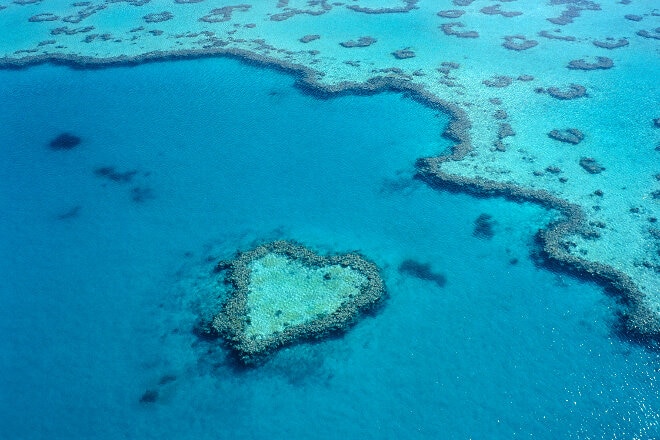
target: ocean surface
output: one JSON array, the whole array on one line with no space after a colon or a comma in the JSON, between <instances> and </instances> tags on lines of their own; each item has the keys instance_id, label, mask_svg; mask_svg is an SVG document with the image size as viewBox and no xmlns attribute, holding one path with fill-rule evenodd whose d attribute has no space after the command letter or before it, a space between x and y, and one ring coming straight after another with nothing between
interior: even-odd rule
<instances>
[{"instance_id":1,"label":"ocean surface","mask_svg":"<svg viewBox=\"0 0 660 440\"><path fill-rule=\"evenodd\" d=\"M322 100L302 93L289 75L222 57L85 71L46 65L19 71L0 70L0 334L0 439L333 439L337 438L476 439L650 439L660 437L659 355L622 338L616 333L619 304L598 286L535 267L530 257L534 233L554 216L535 206L436 191L413 179L415 159L440 153L452 144L441 136L449 118L398 94L384 93L367 97L351 96ZM237 368L222 343L198 337L193 328L217 306L214 262L273 239L296 240L323 254L358 250L380 266L389 295L383 307L344 334L326 341L285 348L259 368ZM405 259L425 264L446 277L446 284L422 279L398 270ZM82 138L80 146L67 150L51 150L48 142L65 131ZM475 221L483 213L491 216L493 237L475 234Z\"/></svg>"}]
</instances>

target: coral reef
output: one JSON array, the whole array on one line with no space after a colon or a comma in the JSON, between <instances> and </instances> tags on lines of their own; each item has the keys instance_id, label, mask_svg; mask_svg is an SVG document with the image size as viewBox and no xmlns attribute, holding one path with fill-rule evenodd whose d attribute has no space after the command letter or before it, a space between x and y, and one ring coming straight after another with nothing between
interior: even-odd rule
<instances>
[{"instance_id":1,"label":"coral reef","mask_svg":"<svg viewBox=\"0 0 660 440\"><path fill-rule=\"evenodd\" d=\"M225 272L225 281L231 286L232 291L222 310L213 320L213 327L224 336L241 361L247 364L259 363L280 347L305 340L320 338L346 329L356 322L361 315L381 302L385 294L384 285L376 265L356 253L327 256L321 256L298 244L286 241L275 241L238 254L232 261L223 261L218 264L217 272Z\"/></svg>"},{"instance_id":2,"label":"coral reef","mask_svg":"<svg viewBox=\"0 0 660 440\"><path fill-rule=\"evenodd\" d=\"M660 27L651 31L645 30L641 30L635 33L638 35L645 38L652 39L660 40Z\"/></svg>"},{"instance_id":3,"label":"coral reef","mask_svg":"<svg viewBox=\"0 0 660 440\"><path fill-rule=\"evenodd\" d=\"M631 14L627 14L623 17L626 19L631 21L638 22L642 20L643 18L642 16L638 15Z\"/></svg>"},{"instance_id":4,"label":"coral reef","mask_svg":"<svg viewBox=\"0 0 660 440\"><path fill-rule=\"evenodd\" d=\"M586 9L595 11L601 9L600 5L590 0L551 0L551 4L558 5L569 4L562 12L559 17L549 18L547 20L554 24L561 25L566 25L572 23L574 19L579 17L581 15L581 11Z\"/></svg>"},{"instance_id":5,"label":"coral reef","mask_svg":"<svg viewBox=\"0 0 660 440\"><path fill-rule=\"evenodd\" d=\"M585 87L581 85L577 84L570 84L567 89L560 89L556 87L552 87L545 89L541 88L535 89L539 93L546 93L555 98L561 100L567 100L576 99L587 95Z\"/></svg>"},{"instance_id":6,"label":"coral reef","mask_svg":"<svg viewBox=\"0 0 660 440\"><path fill-rule=\"evenodd\" d=\"M299 41L303 43L308 43L312 41L314 41L321 38L320 35L316 34L309 34L300 38Z\"/></svg>"},{"instance_id":7,"label":"coral reef","mask_svg":"<svg viewBox=\"0 0 660 440\"><path fill-rule=\"evenodd\" d=\"M137 170L132 170L121 172L116 171L115 167L109 166L103 166L105 167L100 167L94 170L94 174L98 177L104 178L114 182L121 183L126 183L131 182L133 178L138 172Z\"/></svg>"},{"instance_id":8,"label":"coral reef","mask_svg":"<svg viewBox=\"0 0 660 440\"><path fill-rule=\"evenodd\" d=\"M512 35L510 36L505 36L504 38L505 42L501 45L507 49L517 51L521 51L529 49L538 45L538 41L534 40L528 40L525 36L521 35Z\"/></svg>"},{"instance_id":9,"label":"coral reef","mask_svg":"<svg viewBox=\"0 0 660 440\"><path fill-rule=\"evenodd\" d=\"M477 218L474 223L473 236L478 238L483 239L489 240L493 238L495 233L493 228L494 222L491 215L485 213L481 213Z\"/></svg>"},{"instance_id":10,"label":"coral reef","mask_svg":"<svg viewBox=\"0 0 660 440\"><path fill-rule=\"evenodd\" d=\"M370 36L364 36L355 40L351 40L339 43L340 45L346 48L367 47L377 42L377 39Z\"/></svg>"},{"instance_id":11,"label":"coral reef","mask_svg":"<svg viewBox=\"0 0 660 440\"><path fill-rule=\"evenodd\" d=\"M419 0L403 0L405 6L397 7L386 7L374 8L364 7L356 5L347 5L346 8L350 9L356 12L366 13L371 14L377 14L400 13L404 13L417 8L417 4Z\"/></svg>"},{"instance_id":12,"label":"coral reef","mask_svg":"<svg viewBox=\"0 0 660 440\"><path fill-rule=\"evenodd\" d=\"M145 404L151 404L157 402L158 398L159 398L159 394L158 390L154 389L147 389L142 395L139 400L140 403Z\"/></svg>"},{"instance_id":13,"label":"coral reef","mask_svg":"<svg viewBox=\"0 0 660 440\"><path fill-rule=\"evenodd\" d=\"M588 157L582 157L579 162L579 165L589 173L592 174L599 174L606 169L598 163L594 158Z\"/></svg>"},{"instance_id":14,"label":"coral reef","mask_svg":"<svg viewBox=\"0 0 660 440\"><path fill-rule=\"evenodd\" d=\"M231 20L233 12L236 10L244 12L250 9L252 5L244 4L232 6L226 6L219 8L212 9L208 14L204 16L199 19L200 21L210 23L214 23L225 22Z\"/></svg>"},{"instance_id":15,"label":"coral reef","mask_svg":"<svg viewBox=\"0 0 660 440\"><path fill-rule=\"evenodd\" d=\"M56 21L60 19L57 15L50 13L42 13L30 17L28 20L30 22L39 22Z\"/></svg>"},{"instance_id":16,"label":"coral reef","mask_svg":"<svg viewBox=\"0 0 660 440\"><path fill-rule=\"evenodd\" d=\"M607 38L606 41L602 41L596 40L592 41L593 44L598 47L608 49L614 49L627 46L629 42L625 37L615 41L613 38Z\"/></svg>"},{"instance_id":17,"label":"coral reef","mask_svg":"<svg viewBox=\"0 0 660 440\"><path fill-rule=\"evenodd\" d=\"M391 50L410 44L417 44L411 41L401 42L392 45L387 41L387 48L380 58L374 54L374 65L370 67L365 59L360 65L354 60L337 60L348 65L359 65L364 67L364 72L354 69L356 76L346 75L340 69L333 71L319 61L319 70L312 70L312 64L317 64L317 59L307 59L308 54L313 56L312 51L303 51L293 54L297 48L275 47L275 41L257 40L249 40L240 34L243 25L235 22L234 30L229 30L227 37L220 34L225 27L218 26L218 34L198 32L192 33L203 37L190 45L168 46L165 38L160 40L162 50L132 51L123 54L117 50L110 50L102 57L96 51L100 36L96 38L97 43L89 48L94 50L77 52L63 45L68 42L65 35L73 35L62 31L63 38L59 39L60 45L39 50L36 46L37 37L33 43L35 47L15 47L16 52L8 51L0 61L0 68L20 68L42 63L52 63L70 66L74 68L96 68L121 65L130 66L154 61L222 56L235 57L260 66L267 66L296 74L296 86L301 87L305 92L320 98L350 94L362 94L367 95L386 90L403 93L431 108L447 112L452 118L451 124L445 135L456 142L450 151L435 158L419 160L418 165L419 178L436 188L451 189L483 196L500 196L517 201L528 201L558 210L565 216L556 222L547 226L539 236L540 255L553 266L589 279L594 279L621 295L630 306L626 311L627 315L626 328L635 334L652 333L660 336L660 321L644 308L650 302L642 302L643 295L630 278L639 276L635 272L623 273L625 266L619 266L617 262L610 262L613 266L587 261L571 253L576 250L567 251L565 244L569 239L565 236L574 233L586 224L585 219L587 214L580 209L562 199L574 200L569 197L574 185L564 185L565 189L554 187L547 191L526 188L515 185L525 185L526 180L518 181L514 175L507 183L499 183L500 177L488 177L488 170L483 175L475 168L476 177L469 173L462 177L458 167L449 164L448 169L457 174L443 173L440 169L440 164L465 159L466 170L473 157L485 157L488 153L489 140L482 137L483 132L476 130L480 137L473 150L469 136L470 124L469 116L482 129L484 120L489 123L488 134L492 140L497 131L499 121L494 121L489 116L496 109L490 108L488 102L508 105L506 109L515 114L516 110L511 106L509 100L514 90L504 90L501 99L493 96L484 96L483 102L470 101L474 96L473 90L480 90L485 94L493 94L497 91L474 87L485 77L498 71L485 70L479 75L469 77L474 65L468 53L461 61L466 70L457 72L444 65L437 69L442 74L437 77L441 89L430 83L432 67L424 66L424 70L418 69L419 75L427 73L426 79L420 78L413 72L395 71L377 63L387 58ZM565 48L571 48L571 57L587 56L590 52L586 47L584 51L572 51L576 46L584 43L607 49L623 47L629 44L626 38L616 40L611 38L593 41L600 35L585 35L577 26L571 29L578 38L574 44L565 44ZM549 163L561 165L566 174L555 176L557 167L547 167L544 179L562 182L569 181L578 185L580 179L574 179L571 173L575 173L577 158L571 166L554 157L538 165L539 170ZM570 99L581 96L586 96L586 87L572 84L569 89L552 87L548 89L537 88L537 90L559 99ZM597 5L581 0L563 0L552 4L557 4L595 10ZM534 70L531 62L529 66L530 73L534 73L540 81L554 81L556 85L566 84L571 81L562 82L557 76L546 76L540 71ZM296 37L318 28L308 26L290 30L287 41L296 43ZM619 23L628 27L631 43L648 44L635 36L632 23L625 23L620 16ZM592 98L601 102L600 88L591 81L591 77L599 78L597 75L589 75L584 84L598 92ZM584 123L570 118L556 119L555 124L566 127ZM538 55L540 64L543 57L547 61L547 54L540 50L529 53L530 59ZM641 37L654 38L658 31L651 29L642 32ZM425 53L419 52L417 60L410 62L418 68L417 64L423 65ZM567 109L557 109L561 112L571 113L573 105L582 103L568 103ZM457 6L469 5L472 1L456 0ZM46 34L50 28L46 26L34 26L25 24L35 29L41 28ZM543 40L543 43L550 47L561 43ZM562 37L558 40L564 39L560 32L553 30L549 35ZM456 54L452 53L444 56L451 59L461 59ZM145 36L145 32L136 31L135 37L141 38ZM539 178L536 185L532 181L532 188L537 188L543 184ZM449 99L444 92L454 100L450 104L439 97ZM469 9L469 14L478 13L478 7ZM504 73L516 76L517 71L513 69ZM139 6L142 1L130 1L130 5ZM594 149L584 153L598 155L598 150ZM581 76L581 72L564 72L570 75ZM646 200L655 187L644 193ZM560 67L570 58L555 63ZM312 1L309 6L319 6L320 2ZM536 133L543 136L549 127ZM433 59L434 66L443 58ZM604 75L618 75L615 70ZM590 194L594 188L590 188L583 194ZM652 301L656 299L651 285ZM517 142L512 142L512 150L517 147ZM25 13L23 17L24 22L30 14ZM482 111L481 116L477 116L477 108ZM636 282L645 283L642 279L635 278ZM516 67L526 69L524 63ZM658 116L646 114L648 124L650 116ZM501 157L514 157L513 153ZM375 77L368 77L369 70ZM49 52L60 48L61 52ZM431 14L435 15L437 9L433 9ZM553 106L559 103L544 103ZM649 290L648 283L642 286ZM457 87L448 91L446 87ZM237 28L239 33L232 37ZM284 7L289 3L281 1ZM180 20L180 14L177 14L176 20ZM504 56L518 56L513 53ZM324 56L329 54L323 49ZM416 14L407 14L410 18ZM590 252L590 259L595 254ZM544 35L539 35L545 38L551 38ZM616 171L613 167L610 174ZM532 174L530 169L526 175ZM249 19L259 23L254 18ZM365 76L359 76L366 71ZM517 122L518 118L511 118Z\"/></svg>"},{"instance_id":18,"label":"coral reef","mask_svg":"<svg viewBox=\"0 0 660 440\"><path fill-rule=\"evenodd\" d=\"M62 21L70 23L79 23L85 19L102 10L106 9L107 5L105 4L99 4L95 5L87 4L87 2L77 3L77 6L84 6L84 8L73 15L69 15L62 18ZM73 5L76 6L76 4Z\"/></svg>"},{"instance_id":19,"label":"coral reef","mask_svg":"<svg viewBox=\"0 0 660 440\"><path fill-rule=\"evenodd\" d=\"M411 50L408 48L404 49L401 49L393 52L392 55L397 59L406 59L415 57L415 52Z\"/></svg>"},{"instance_id":20,"label":"coral reef","mask_svg":"<svg viewBox=\"0 0 660 440\"><path fill-rule=\"evenodd\" d=\"M545 38L564 41L576 41L576 37L570 36L558 35L545 30L539 32L538 35L543 37Z\"/></svg>"},{"instance_id":21,"label":"coral reef","mask_svg":"<svg viewBox=\"0 0 660 440\"><path fill-rule=\"evenodd\" d=\"M488 87L500 88L509 86L513 81L512 77L506 76L494 76L494 77L482 81L482 83Z\"/></svg>"},{"instance_id":22,"label":"coral reef","mask_svg":"<svg viewBox=\"0 0 660 440\"><path fill-rule=\"evenodd\" d=\"M69 133L62 133L52 140L50 141L49 145L51 149L56 150L70 150L76 147L81 143L81 139L77 136L73 135Z\"/></svg>"},{"instance_id":23,"label":"coral reef","mask_svg":"<svg viewBox=\"0 0 660 440\"><path fill-rule=\"evenodd\" d=\"M583 59L573 60L570 61L567 67L574 70L583 70L590 71L588 70L608 69L614 66L613 60L607 57L600 56L596 58L596 62L592 63L588 62Z\"/></svg>"},{"instance_id":24,"label":"coral reef","mask_svg":"<svg viewBox=\"0 0 660 440\"><path fill-rule=\"evenodd\" d=\"M163 11L165 12L147 14L142 18L144 19L146 23L157 23L166 21L170 20L175 17L174 16L171 12L167 11Z\"/></svg>"},{"instance_id":25,"label":"coral reef","mask_svg":"<svg viewBox=\"0 0 660 440\"><path fill-rule=\"evenodd\" d=\"M501 4L494 4L496 5L486 6L479 11L487 15L501 15L504 17L509 18L517 16L522 15L522 12L516 11L505 11L501 10Z\"/></svg>"},{"instance_id":26,"label":"coral reef","mask_svg":"<svg viewBox=\"0 0 660 440\"><path fill-rule=\"evenodd\" d=\"M77 28L71 28L64 26L65 27L60 27L50 30L50 34L54 36L62 34L67 35L74 35L80 33L84 33L89 32L95 29L94 26L89 26Z\"/></svg>"},{"instance_id":27,"label":"coral reef","mask_svg":"<svg viewBox=\"0 0 660 440\"><path fill-rule=\"evenodd\" d=\"M448 18L453 19L461 17L466 12L462 10L444 10L439 12L438 11L437 15L443 18Z\"/></svg>"},{"instance_id":28,"label":"coral reef","mask_svg":"<svg viewBox=\"0 0 660 440\"><path fill-rule=\"evenodd\" d=\"M412 259L405 259L399 266L398 270L401 274L414 277L423 280L433 282L439 287L444 287L447 281L446 276L441 273L435 272L432 269L430 263L422 263Z\"/></svg>"},{"instance_id":29,"label":"coral reef","mask_svg":"<svg viewBox=\"0 0 660 440\"><path fill-rule=\"evenodd\" d=\"M151 188L147 187L138 186L131 189L131 200L136 203L143 203L147 201L155 198L154 192Z\"/></svg>"},{"instance_id":30,"label":"coral reef","mask_svg":"<svg viewBox=\"0 0 660 440\"><path fill-rule=\"evenodd\" d=\"M580 130L576 128L568 128L562 130L558 129L554 129L548 133L549 137L558 141L568 143L575 145L579 144L584 138L584 134Z\"/></svg>"},{"instance_id":31,"label":"coral reef","mask_svg":"<svg viewBox=\"0 0 660 440\"><path fill-rule=\"evenodd\" d=\"M461 22L455 22L453 23L448 23L441 25L441 29L446 35L459 37L460 38L478 38L480 34L476 31L458 31L453 28L461 28L465 27L465 24Z\"/></svg>"}]
</instances>

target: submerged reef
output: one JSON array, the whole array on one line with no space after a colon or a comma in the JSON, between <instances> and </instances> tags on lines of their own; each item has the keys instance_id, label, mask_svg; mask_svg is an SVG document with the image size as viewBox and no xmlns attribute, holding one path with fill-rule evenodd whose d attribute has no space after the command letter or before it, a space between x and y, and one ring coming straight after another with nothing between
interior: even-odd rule
<instances>
[{"instance_id":1,"label":"submerged reef","mask_svg":"<svg viewBox=\"0 0 660 440\"><path fill-rule=\"evenodd\" d=\"M225 273L225 280L231 287L231 292L221 311L213 320L213 328L225 337L228 343L242 361L247 364L258 363L279 348L299 341L322 338L330 334L345 330L356 322L362 314L372 309L383 300L385 293L384 285L376 265L357 253L327 256L321 256L298 244L286 241L275 241L238 254L234 260L219 263L217 270Z\"/></svg>"},{"instance_id":2,"label":"submerged reef","mask_svg":"<svg viewBox=\"0 0 660 440\"><path fill-rule=\"evenodd\" d=\"M60 17L54 14L50 13L42 13L33 16L28 19L31 22L38 22L55 21L59 20Z\"/></svg>"},{"instance_id":3,"label":"submerged reef","mask_svg":"<svg viewBox=\"0 0 660 440\"><path fill-rule=\"evenodd\" d=\"M212 23L220 23L225 22L231 20L233 12L236 10L243 12L248 11L251 7L251 5L243 4L232 6L226 6L219 8L212 9L209 13L201 17L199 20L203 22Z\"/></svg>"},{"instance_id":4,"label":"submerged reef","mask_svg":"<svg viewBox=\"0 0 660 440\"><path fill-rule=\"evenodd\" d=\"M171 12L167 11L163 11L165 12L147 14L142 18L144 19L146 23L157 23L161 22L168 21L174 18L174 16Z\"/></svg>"},{"instance_id":5,"label":"submerged reef","mask_svg":"<svg viewBox=\"0 0 660 440\"><path fill-rule=\"evenodd\" d=\"M624 38L617 40L612 39L614 38L609 38L604 41L594 40L592 43L596 46L601 48L610 49L614 49L627 46L629 45L629 41Z\"/></svg>"},{"instance_id":6,"label":"submerged reef","mask_svg":"<svg viewBox=\"0 0 660 440\"><path fill-rule=\"evenodd\" d=\"M591 174L599 174L606 169L593 158L589 157L581 157L579 163L579 165L586 171Z\"/></svg>"},{"instance_id":7,"label":"submerged reef","mask_svg":"<svg viewBox=\"0 0 660 440\"><path fill-rule=\"evenodd\" d=\"M372 14L382 14L401 13L405 13L417 8L417 4L419 0L402 0L405 6L395 7L384 7L374 8L366 7L355 5L350 5L346 6L347 8L357 12Z\"/></svg>"},{"instance_id":8,"label":"submerged reef","mask_svg":"<svg viewBox=\"0 0 660 440\"><path fill-rule=\"evenodd\" d=\"M583 59L573 60L570 61L567 67L574 70L583 70L590 71L588 70L608 69L614 66L613 60L607 57L597 57L596 62L592 63L588 62Z\"/></svg>"},{"instance_id":9,"label":"submerged reef","mask_svg":"<svg viewBox=\"0 0 660 440\"><path fill-rule=\"evenodd\" d=\"M81 143L81 139L77 136L73 135L69 133L62 133L52 140L50 141L49 145L50 149L55 150L70 150L76 147Z\"/></svg>"},{"instance_id":10,"label":"submerged reef","mask_svg":"<svg viewBox=\"0 0 660 440\"><path fill-rule=\"evenodd\" d=\"M538 41L534 40L528 40L525 36L521 35L512 35L510 36L504 36L504 40L503 47L508 48L506 49L517 51L521 51L529 49L538 45Z\"/></svg>"},{"instance_id":11,"label":"submerged reef","mask_svg":"<svg viewBox=\"0 0 660 440\"><path fill-rule=\"evenodd\" d=\"M659 113L648 92L658 88L654 75L638 74L658 70L657 45L660 32L652 22L658 13L641 1L622 1L599 4L589 0L558 0L510 3L524 15L510 18L489 15L507 7L508 2L494 8L468 0L429 2L362 0L353 2L283 1L218 7L205 0L176 0L169 6L145 0L85 2L72 11L69 4L29 1L19 8L14 2L1 12L26 37L6 40L0 53L0 68L15 69L46 63L86 69L208 57L232 57L257 66L272 68L295 75L295 86L320 100L350 94L369 95L390 90L451 118L443 136L453 144L438 149L437 155L417 160L417 178L436 189L538 204L558 215L557 220L545 225L537 237L538 255L542 265L597 282L620 297L626 307L623 321L628 335L660 339L660 277L655 269L657 246L649 243L648 225L659 218L657 195L657 151L657 130L648 130ZM566 68L570 60L596 64L606 50L616 68L592 73ZM169 8L175 16L160 29L147 29L143 16L160 13ZM580 165L581 158L602 160L608 170L590 177ZM344 48L362 34L379 41L367 50ZM607 222L599 240L587 238L591 221ZM557 141L576 143L581 136L565 127L577 127L588 136L576 148L560 148ZM415 58L393 62L393 50L414 48ZM152 195L147 185L139 184L133 195L140 201ZM640 24L624 19L626 13L645 17ZM60 21L28 21L35 15L38 19L60 17ZM601 165L582 161L591 170ZM322 34L321 41L304 38ZM517 134L500 140L514 129ZM537 35L540 42L527 39Z\"/></svg>"},{"instance_id":12,"label":"submerged reef","mask_svg":"<svg viewBox=\"0 0 660 440\"><path fill-rule=\"evenodd\" d=\"M466 12L462 10L444 10L439 12L438 11L437 15L443 18L448 18L453 19L461 17Z\"/></svg>"},{"instance_id":13,"label":"submerged reef","mask_svg":"<svg viewBox=\"0 0 660 440\"><path fill-rule=\"evenodd\" d=\"M465 24L461 22L456 22L454 23L448 23L441 25L441 29L446 35L459 37L460 38L478 38L480 34L476 31L459 31L454 28L464 28Z\"/></svg>"},{"instance_id":14,"label":"submerged reef","mask_svg":"<svg viewBox=\"0 0 660 440\"><path fill-rule=\"evenodd\" d=\"M377 39L370 36L364 36L355 40L351 40L339 43L340 45L346 48L367 47L377 42Z\"/></svg>"},{"instance_id":15,"label":"submerged reef","mask_svg":"<svg viewBox=\"0 0 660 440\"><path fill-rule=\"evenodd\" d=\"M303 43L309 43L309 42L317 40L321 38L321 36L317 34L309 34L300 38L299 41Z\"/></svg>"},{"instance_id":16,"label":"submerged reef","mask_svg":"<svg viewBox=\"0 0 660 440\"><path fill-rule=\"evenodd\" d=\"M444 287L447 282L446 276L444 274L433 271L430 263L422 263L412 259L405 259L399 266L398 270L401 274L417 278L426 281L434 282L438 287Z\"/></svg>"},{"instance_id":17,"label":"submerged reef","mask_svg":"<svg viewBox=\"0 0 660 440\"><path fill-rule=\"evenodd\" d=\"M584 139L584 135L579 129L575 128L569 128L561 130L555 128L547 134L551 138L559 141L576 145L580 143Z\"/></svg>"},{"instance_id":18,"label":"submerged reef","mask_svg":"<svg viewBox=\"0 0 660 440\"><path fill-rule=\"evenodd\" d=\"M544 30L539 32L538 35L543 37L545 38L564 41L575 41L576 39L575 37L571 36L561 35L557 33L553 33Z\"/></svg>"},{"instance_id":19,"label":"submerged reef","mask_svg":"<svg viewBox=\"0 0 660 440\"><path fill-rule=\"evenodd\" d=\"M546 93L555 98L561 100L570 100L579 98L583 97L587 95L586 91L586 87L579 84L570 84L568 88L562 89L556 87L552 87L545 89L541 88L535 89L539 93Z\"/></svg>"},{"instance_id":20,"label":"submerged reef","mask_svg":"<svg viewBox=\"0 0 660 440\"><path fill-rule=\"evenodd\" d=\"M123 172L118 171L112 166L104 166L95 169L94 174L98 177L104 178L114 182L121 183L127 183L131 182L134 177L138 172L137 170L131 170Z\"/></svg>"},{"instance_id":21,"label":"submerged reef","mask_svg":"<svg viewBox=\"0 0 660 440\"><path fill-rule=\"evenodd\" d=\"M513 80L511 77L505 76L496 76L489 79L483 80L482 83L488 87L492 87L499 88L506 87L512 84Z\"/></svg>"},{"instance_id":22,"label":"submerged reef","mask_svg":"<svg viewBox=\"0 0 660 440\"><path fill-rule=\"evenodd\" d=\"M480 12L487 15L501 15L507 18L515 17L523 14L522 12L516 11L505 11L501 10L501 4L495 4L497 5L488 6L481 9Z\"/></svg>"},{"instance_id":23,"label":"submerged reef","mask_svg":"<svg viewBox=\"0 0 660 440\"><path fill-rule=\"evenodd\" d=\"M413 58L416 56L414 51L410 50L411 49L407 48L404 49L397 50L392 53L392 54L395 58L400 60L404 59Z\"/></svg>"},{"instance_id":24,"label":"submerged reef","mask_svg":"<svg viewBox=\"0 0 660 440\"><path fill-rule=\"evenodd\" d=\"M489 240L493 238L495 234L493 229L495 223L490 214L482 213L477 218L474 222L473 236L477 238Z\"/></svg>"}]
</instances>

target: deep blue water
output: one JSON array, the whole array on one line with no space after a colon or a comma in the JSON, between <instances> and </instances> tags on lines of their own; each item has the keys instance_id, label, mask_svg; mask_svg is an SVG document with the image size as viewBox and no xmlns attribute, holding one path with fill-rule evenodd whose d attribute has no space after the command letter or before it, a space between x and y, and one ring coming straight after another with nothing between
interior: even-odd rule
<instances>
[{"instance_id":1,"label":"deep blue water","mask_svg":"<svg viewBox=\"0 0 660 440\"><path fill-rule=\"evenodd\" d=\"M301 94L287 75L223 59L150 64L139 67L84 71L48 66L0 73L0 202L3 214L0 218L0 437L21 439L120 438L598 438L652 438L660 434L656 355L613 336L617 303L596 286L536 268L529 259L532 234L551 217L538 207L433 191L412 179L414 159L440 152L450 146L440 135L448 118L395 94L322 100ZM199 340L191 331L197 319L212 307L205 284L212 262L259 242L280 238L297 240L321 252L360 251L381 266L390 297L380 312L365 319L341 338L288 348L259 368L241 372L233 368L220 344ZM429 264L448 279L444 287L400 273L397 268L405 258ZM80 146L68 151L52 151L47 143L65 130L83 138ZM482 213L493 215L495 236L490 240L473 237L474 221ZM100 167L114 167L116 182L94 172ZM155 403L139 402L149 388L159 392Z\"/></svg>"}]
</instances>

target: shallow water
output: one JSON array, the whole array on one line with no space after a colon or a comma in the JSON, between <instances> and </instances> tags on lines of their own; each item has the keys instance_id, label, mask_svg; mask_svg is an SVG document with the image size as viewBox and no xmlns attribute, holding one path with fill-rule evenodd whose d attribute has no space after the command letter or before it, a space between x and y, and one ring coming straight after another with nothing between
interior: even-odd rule
<instances>
[{"instance_id":1,"label":"shallow water","mask_svg":"<svg viewBox=\"0 0 660 440\"><path fill-rule=\"evenodd\" d=\"M449 119L396 94L321 100L299 93L289 76L223 58L91 71L42 66L24 71L0 71L0 146L2 258L0 300L0 432L4 438L338 438L514 438L649 438L658 434L657 355L613 336L617 304L596 286L536 268L529 259L531 236L552 217L538 207L437 192L412 179L414 160L449 147L440 135ZM383 308L338 339L286 348L263 366L252 370L237 370L220 344L201 340L191 332L198 318L213 308L212 262L263 241L277 238L296 239L321 252L361 251L382 267L389 297ZM445 287L400 273L397 268L406 258L429 264L448 279ZM51 151L47 142L65 130L82 137L81 146L68 151ZM489 240L473 237L474 220L482 213L493 215L495 236ZM94 173L104 165L124 174L124 183ZM157 390L156 402L140 402L146 390Z\"/></svg>"}]
</instances>

